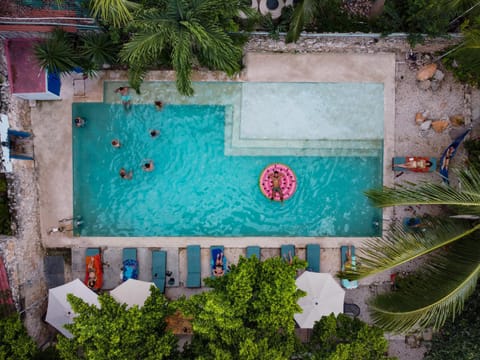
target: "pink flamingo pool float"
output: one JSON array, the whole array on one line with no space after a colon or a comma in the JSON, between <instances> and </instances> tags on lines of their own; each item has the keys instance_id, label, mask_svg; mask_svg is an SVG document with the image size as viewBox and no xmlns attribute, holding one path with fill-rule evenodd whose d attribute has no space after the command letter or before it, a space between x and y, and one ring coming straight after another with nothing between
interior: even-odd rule
<instances>
[{"instance_id":1,"label":"pink flamingo pool float","mask_svg":"<svg viewBox=\"0 0 480 360\"><path fill-rule=\"evenodd\" d=\"M262 172L259 179L259 185L262 192L268 199L272 199L273 183L272 177L276 170L280 175L280 186L283 196L283 200L287 200L295 193L297 185L297 181L296 176L290 167L284 164L278 163L274 163L267 166ZM280 193L275 192L273 199L275 201L281 201Z\"/></svg>"}]
</instances>

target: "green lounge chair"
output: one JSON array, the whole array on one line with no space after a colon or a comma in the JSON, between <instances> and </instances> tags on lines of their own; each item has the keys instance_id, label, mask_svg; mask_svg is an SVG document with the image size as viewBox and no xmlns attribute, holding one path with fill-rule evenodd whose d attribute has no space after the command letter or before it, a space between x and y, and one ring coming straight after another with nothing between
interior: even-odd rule
<instances>
[{"instance_id":1,"label":"green lounge chair","mask_svg":"<svg viewBox=\"0 0 480 360\"><path fill-rule=\"evenodd\" d=\"M201 287L201 249L200 245L188 245L187 248L187 272L186 287L191 288L196 288Z\"/></svg>"},{"instance_id":2,"label":"green lounge chair","mask_svg":"<svg viewBox=\"0 0 480 360\"><path fill-rule=\"evenodd\" d=\"M320 272L320 245L316 244L307 244L306 248L306 252L307 270L309 271L316 272Z\"/></svg>"},{"instance_id":3,"label":"green lounge chair","mask_svg":"<svg viewBox=\"0 0 480 360\"><path fill-rule=\"evenodd\" d=\"M290 244L288 245L282 245L281 248L281 258L285 260L286 261L291 261L295 255L295 246Z\"/></svg>"},{"instance_id":4,"label":"green lounge chair","mask_svg":"<svg viewBox=\"0 0 480 360\"><path fill-rule=\"evenodd\" d=\"M260 261L261 255L261 248L258 246L248 246L246 249L246 256L247 258L251 258L252 256L256 256Z\"/></svg>"},{"instance_id":5,"label":"green lounge chair","mask_svg":"<svg viewBox=\"0 0 480 360\"><path fill-rule=\"evenodd\" d=\"M167 255L166 251L156 250L152 250L152 281L160 290L163 294L165 292L166 278L166 263Z\"/></svg>"}]
</instances>

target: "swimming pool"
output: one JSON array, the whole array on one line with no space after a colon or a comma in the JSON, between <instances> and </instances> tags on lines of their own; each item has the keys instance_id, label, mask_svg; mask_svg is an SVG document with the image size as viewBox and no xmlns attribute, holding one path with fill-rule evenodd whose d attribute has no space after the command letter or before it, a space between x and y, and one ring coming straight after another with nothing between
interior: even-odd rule
<instances>
[{"instance_id":1,"label":"swimming pool","mask_svg":"<svg viewBox=\"0 0 480 360\"><path fill-rule=\"evenodd\" d=\"M148 93L135 98L132 110L126 113L119 103L73 103L72 115L87 118L87 126L73 129L74 215L82 217L84 222L75 234L81 236L327 236L334 237L379 236L381 211L370 206L362 191L382 184L382 156L381 139L364 139L371 147L358 150L362 156L324 156L325 149L315 143L308 146L293 143L290 149L283 149L285 139L275 139L281 142L266 142L268 146L259 149L258 144L232 155L230 142L235 135L235 111L246 99L233 90L229 97L231 104L186 104L168 99L162 111L155 110ZM277 162L287 164L296 173L298 184L295 195L283 203L273 202L263 196L258 185L260 173L267 165ZM122 167L133 172L133 178L129 180L120 178L119 171ZM150 172L143 171L141 167L144 161L152 159L155 169ZM111 145L111 139L119 139L122 147L116 148ZM160 135L153 138L149 134L152 129L160 130Z\"/></svg>"}]
</instances>

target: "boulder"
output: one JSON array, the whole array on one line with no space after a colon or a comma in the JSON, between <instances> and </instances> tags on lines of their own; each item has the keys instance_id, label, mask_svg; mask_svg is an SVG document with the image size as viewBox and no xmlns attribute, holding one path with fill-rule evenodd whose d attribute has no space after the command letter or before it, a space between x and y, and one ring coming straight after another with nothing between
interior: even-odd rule
<instances>
[{"instance_id":1,"label":"boulder","mask_svg":"<svg viewBox=\"0 0 480 360\"><path fill-rule=\"evenodd\" d=\"M447 129L450 123L448 120L435 120L437 121L432 121L432 127L435 132L440 133Z\"/></svg>"},{"instance_id":2,"label":"boulder","mask_svg":"<svg viewBox=\"0 0 480 360\"><path fill-rule=\"evenodd\" d=\"M456 127L464 126L465 122L465 119L463 115L461 114L457 114L449 117L449 120L453 126L458 126Z\"/></svg>"},{"instance_id":3,"label":"boulder","mask_svg":"<svg viewBox=\"0 0 480 360\"><path fill-rule=\"evenodd\" d=\"M421 131L425 131L429 130L432 124L432 121L430 120L428 120L424 122L420 125L420 129Z\"/></svg>"},{"instance_id":4,"label":"boulder","mask_svg":"<svg viewBox=\"0 0 480 360\"><path fill-rule=\"evenodd\" d=\"M431 79L434 75L437 69L437 65L435 63L431 63L420 68L417 73L416 78L419 81L423 81Z\"/></svg>"},{"instance_id":5,"label":"boulder","mask_svg":"<svg viewBox=\"0 0 480 360\"><path fill-rule=\"evenodd\" d=\"M425 123L426 118L425 114L421 112L417 112L415 116L415 122L417 125L421 125L424 121Z\"/></svg>"},{"instance_id":6,"label":"boulder","mask_svg":"<svg viewBox=\"0 0 480 360\"><path fill-rule=\"evenodd\" d=\"M429 81L431 82L430 87L432 91L437 91L440 87L440 82L436 80L432 79L434 80Z\"/></svg>"},{"instance_id":7,"label":"boulder","mask_svg":"<svg viewBox=\"0 0 480 360\"><path fill-rule=\"evenodd\" d=\"M444 79L445 75L443 72L437 69L434 74L433 77L434 79L438 81L442 81Z\"/></svg>"},{"instance_id":8,"label":"boulder","mask_svg":"<svg viewBox=\"0 0 480 360\"><path fill-rule=\"evenodd\" d=\"M423 81L419 81L418 83L418 87L423 90L428 90L431 86L431 81L429 80L425 80Z\"/></svg>"}]
</instances>

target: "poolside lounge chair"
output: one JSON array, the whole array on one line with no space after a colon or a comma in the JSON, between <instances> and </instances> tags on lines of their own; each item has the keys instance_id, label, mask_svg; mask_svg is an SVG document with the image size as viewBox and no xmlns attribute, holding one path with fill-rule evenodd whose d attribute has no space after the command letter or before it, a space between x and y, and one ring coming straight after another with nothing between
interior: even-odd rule
<instances>
[{"instance_id":1,"label":"poolside lounge chair","mask_svg":"<svg viewBox=\"0 0 480 360\"><path fill-rule=\"evenodd\" d=\"M352 244L351 246L341 246L341 270L343 271L350 266L353 270L355 267L355 263L356 259L355 254L355 248ZM358 287L358 281L356 280L350 281L346 279L341 279L341 283L344 288L349 289L354 289Z\"/></svg>"},{"instance_id":2,"label":"poolside lounge chair","mask_svg":"<svg viewBox=\"0 0 480 360\"><path fill-rule=\"evenodd\" d=\"M227 270L227 260L225 256L224 255L224 247L222 246L213 246L210 248L211 254L211 266L212 276L216 277L223 276ZM221 265L217 264L220 259L221 261Z\"/></svg>"},{"instance_id":3,"label":"poolside lounge chair","mask_svg":"<svg viewBox=\"0 0 480 360\"><path fill-rule=\"evenodd\" d=\"M432 157L420 157L413 156L409 157L394 157L392 160L392 170L395 171L425 172L432 172L436 170L437 164L437 159ZM430 164L428 167L428 162Z\"/></svg>"},{"instance_id":4,"label":"poolside lounge chair","mask_svg":"<svg viewBox=\"0 0 480 360\"><path fill-rule=\"evenodd\" d=\"M152 281L160 290L163 294L165 292L166 278L166 266L167 252L159 250L152 250Z\"/></svg>"},{"instance_id":5,"label":"poolside lounge chair","mask_svg":"<svg viewBox=\"0 0 480 360\"><path fill-rule=\"evenodd\" d=\"M286 261L291 262L292 260L295 255L295 246L290 244L288 245L282 245L281 248L281 258L285 260Z\"/></svg>"},{"instance_id":6,"label":"poolside lounge chair","mask_svg":"<svg viewBox=\"0 0 480 360\"><path fill-rule=\"evenodd\" d=\"M201 249L200 245L188 245L187 248L187 272L186 287L193 288L201 287Z\"/></svg>"},{"instance_id":7,"label":"poolside lounge chair","mask_svg":"<svg viewBox=\"0 0 480 360\"><path fill-rule=\"evenodd\" d=\"M246 256L247 258L251 258L252 256L256 256L260 261L261 255L261 250L260 246L248 246L246 249Z\"/></svg>"},{"instance_id":8,"label":"poolside lounge chair","mask_svg":"<svg viewBox=\"0 0 480 360\"><path fill-rule=\"evenodd\" d=\"M87 248L86 253L86 273L84 283L90 288L95 291L101 290L103 283L103 270L100 249L98 248Z\"/></svg>"},{"instance_id":9,"label":"poolside lounge chair","mask_svg":"<svg viewBox=\"0 0 480 360\"><path fill-rule=\"evenodd\" d=\"M320 272L320 245L316 244L307 244L306 249L306 251L307 271L318 272Z\"/></svg>"},{"instance_id":10,"label":"poolside lounge chair","mask_svg":"<svg viewBox=\"0 0 480 360\"><path fill-rule=\"evenodd\" d=\"M138 271L137 252L136 248L123 248L122 265L122 280L125 281L129 279L138 279Z\"/></svg>"}]
</instances>

